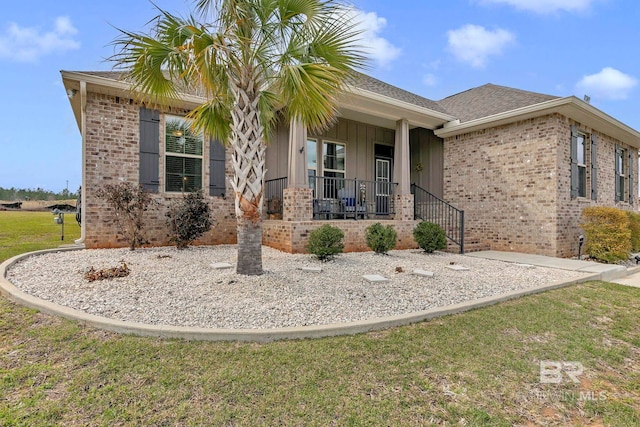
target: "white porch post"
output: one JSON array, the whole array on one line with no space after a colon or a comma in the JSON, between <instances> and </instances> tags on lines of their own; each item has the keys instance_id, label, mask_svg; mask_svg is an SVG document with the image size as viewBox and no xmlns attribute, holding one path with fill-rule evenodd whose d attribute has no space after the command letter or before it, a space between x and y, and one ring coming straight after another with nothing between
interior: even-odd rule
<instances>
[{"instance_id":1,"label":"white porch post","mask_svg":"<svg viewBox=\"0 0 640 427\"><path fill-rule=\"evenodd\" d=\"M307 154L306 150L307 134L306 126L296 118L290 119L289 138L288 163L288 188L309 188L307 169Z\"/></svg>"},{"instance_id":2,"label":"white porch post","mask_svg":"<svg viewBox=\"0 0 640 427\"><path fill-rule=\"evenodd\" d=\"M307 168L307 131L306 126L296 118L292 118L290 122L289 135L288 158L288 183L283 192L283 221L309 221L313 218L312 197L312 191L309 186Z\"/></svg>"},{"instance_id":3,"label":"white porch post","mask_svg":"<svg viewBox=\"0 0 640 427\"><path fill-rule=\"evenodd\" d=\"M395 144L394 155L394 171L393 176L394 180L398 185L395 197L395 219L401 221L414 221L414 198L411 193L410 184L410 156L409 133L409 125L407 119L401 119L396 122Z\"/></svg>"},{"instance_id":4,"label":"white porch post","mask_svg":"<svg viewBox=\"0 0 640 427\"><path fill-rule=\"evenodd\" d=\"M410 154L409 139L409 125L407 119L401 119L396 122L394 164L393 182L398 183L397 194L405 195L410 193L410 162L409 158Z\"/></svg>"}]
</instances>

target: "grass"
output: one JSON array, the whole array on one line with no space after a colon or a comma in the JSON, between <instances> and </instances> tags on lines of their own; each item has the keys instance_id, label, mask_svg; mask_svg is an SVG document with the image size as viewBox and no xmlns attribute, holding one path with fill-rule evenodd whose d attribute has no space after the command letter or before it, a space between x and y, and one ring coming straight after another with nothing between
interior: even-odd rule
<instances>
[{"instance_id":1,"label":"grass","mask_svg":"<svg viewBox=\"0 0 640 427\"><path fill-rule=\"evenodd\" d=\"M69 244L80 237L80 228L75 220L75 215L71 214L64 215L65 223L65 232L64 241L61 240L61 225L54 223L54 216L49 212L0 211L0 260L5 260L21 253L56 247L63 243Z\"/></svg>"},{"instance_id":2,"label":"grass","mask_svg":"<svg viewBox=\"0 0 640 427\"><path fill-rule=\"evenodd\" d=\"M97 425L397 425L594 425L631 426L640 424L640 289L599 282L591 282L420 324L356 336L259 344L192 342L124 336L98 330L28 310L0 298L0 426ZM540 384L539 375L540 360L577 361L585 366L578 385L565 378L561 384ZM40 245L53 245L52 241L42 237Z\"/></svg>"}]
</instances>

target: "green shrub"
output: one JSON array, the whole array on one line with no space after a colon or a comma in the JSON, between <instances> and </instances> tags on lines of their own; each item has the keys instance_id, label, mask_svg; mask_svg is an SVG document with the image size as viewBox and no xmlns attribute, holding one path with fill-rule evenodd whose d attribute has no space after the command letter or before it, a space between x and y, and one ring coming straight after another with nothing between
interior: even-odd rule
<instances>
[{"instance_id":1,"label":"green shrub","mask_svg":"<svg viewBox=\"0 0 640 427\"><path fill-rule=\"evenodd\" d=\"M631 249L631 231L629 225L629 217L625 211L619 209L608 207L587 207L582 210L581 226L585 233L585 252L597 260L608 263L614 263L621 260L626 260Z\"/></svg>"},{"instance_id":2,"label":"green shrub","mask_svg":"<svg viewBox=\"0 0 640 427\"><path fill-rule=\"evenodd\" d=\"M631 239L631 252L640 252L640 213L635 212L627 211L629 222L629 227L631 234L630 241Z\"/></svg>"},{"instance_id":3,"label":"green shrub","mask_svg":"<svg viewBox=\"0 0 640 427\"><path fill-rule=\"evenodd\" d=\"M339 228L326 224L312 231L309 236L307 248L308 252L316 256L319 260L324 261L332 259L335 255L343 252L344 246L343 242L344 234Z\"/></svg>"},{"instance_id":4,"label":"green shrub","mask_svg":"<svg viewBox=\"0 0 640 427\"><path fill-rule=\"evenodd\" d=\"M212 223L209 205L205 201L201 190L191 193L187 193L182 199L174 201L170 206L166 214L168 223L170 230L170 241L176 244L177 249L184 249L195 240L211 229Z\"/></svg>"},{"instance_id":5,"label":"green shrub","mask_svg":"<svg viewBox=\"0 0 640 427\"><path fill-rule=\"evenodd\" d=\"M414 238L417 243L425 252L429 253L446 248L447 243L445 231L439 225L425 221L418 224L414 230L413 233Z\"/></svg>"},{"instance_id":6,"label":"green shrub","mask_svg":"<svg viewBox=\"0 0 640 427\"><path fill-rule=\"evenodd\" d=\"M114 210L116 222L120 229L121 234L128 241L130 250L135 250L136 246L147 243L143 233L144 223L143 219L144 213L151 202L150 194L144 189L142 185L135 186L127 182L116 184L107 184L97 191L97 196L106 200L110 207Z\"/></svg>"},{"instance_id":7,"label":"green shrub","mask_svg":"<svg viewBox=\"0 0 640 427\"><path fill-rule=\"evenodd\" d=\"M397 233L391 225L384 226L380 223L376 223L366 228L366 243L369 248L379 254L385 254L396 246L397 240Z\"/></svg>"}]
</instances>

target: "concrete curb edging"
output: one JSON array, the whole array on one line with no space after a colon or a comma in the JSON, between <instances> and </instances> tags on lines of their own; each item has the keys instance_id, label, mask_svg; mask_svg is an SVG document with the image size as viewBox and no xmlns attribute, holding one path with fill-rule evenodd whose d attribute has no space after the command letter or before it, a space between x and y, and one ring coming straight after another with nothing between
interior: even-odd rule
<instances>
[{"instance_id":1,"label":"concrete curb edging","mask_svg":"<svg viewBox=\"0 0 640 427\"><path fill-rule=\"evenodd\" d=\"M82 249L82 247L67 247L26 253L16 256L0 264L0 292L13 302L52 315L61 317L100 329L124 334L168 338L180 338L188 340L268 342L289 339L317 338L344 335L350 335L406 325L484 307L524 296L561 288L590 280L602 280L603 272L596 273L577 279L553 283L522 290L512 291L507 293L418 312L346 323L266 329L234 329L187 327L164 325L153 325L112 319L87 313L35 297L20 290L6 279L7 271L12 265L22 259L39 254Z\"/></svg>"}]
</instances>

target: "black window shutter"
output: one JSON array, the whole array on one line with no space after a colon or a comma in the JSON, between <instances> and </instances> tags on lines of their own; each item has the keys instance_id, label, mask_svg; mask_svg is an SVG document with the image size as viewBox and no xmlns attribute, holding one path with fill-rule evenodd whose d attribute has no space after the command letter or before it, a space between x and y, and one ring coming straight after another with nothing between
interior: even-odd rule
<instances>
[{"instance_id":1,"label":"black window shutter","mask_svg":"<svg viewBox=\"0 0 640 427\"><path fill-rule=\"evenodd\" d=\"M618 161L621 156L621 149L617 144L615 147L615 160L614 165L615 187L615 201L617 202L622 200L622 190L623 190L621 186L620 177L618 173L619 169L618 168Z\"/></svg>"},{"instance_id":2,"label":"black window shutter","mask_svg":"<svg viewBox=\"0 0 640 427\"><path fill-rule=\"evenodd\" d=\"M597 175L598 170L597 165L597 138L595 134L591 134L591 148L590 152L591 160L591 200L597 200Z\"/></svg>"},{"instance_id":3,"label":"black window shutter","mask_svg":"<svg viewBox=\"0 0 640 427\"><path fill-rule=\"evenodd\" d=\"M159 133L159 111L141 107L139 116L140 120L139 136L140 154L139 179L140 184L147 190L154 193L158 193L159 181L159 146L160 142Z\"/></svg>"},{"instance_id":4,"label":"black window shutter","mask_svg":"<svg viewBox=\"0 0 640 427\"><path fill-rule=\"evenodd\" d=\"M628 175L629 187L628 185L629 191L629 204L633 205L634 203L635 198L633 188L633 182L634 184L633 175L633 170L634 160L632 152L632 150L627 150L628 154Z\"/></svg>"},{"instance_id":5,"label":"black window shutter","mask_svg":"<svg viewBox=\"0 0 640 427\"><path fill-rule=\"evenodd\" d=\"M210 179L209 192L211 196L225 196L226 187L225 170L225 147L220 141L210 138L210 158L209 167Z\"/></svg>"},{"instance_id":6,"label":"black window shutter","mask_svg":"<svg viewBox=\"0 0 640 427\"><path fill-rule=\"evenodd\" d=\"M577 163L578 153L577 154L578 146L577 148L578 132L576 126L571 126L571 186L571 198L577 198L579 190L578 167Z\"/></svg>"}]
</instances>

